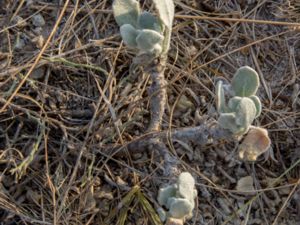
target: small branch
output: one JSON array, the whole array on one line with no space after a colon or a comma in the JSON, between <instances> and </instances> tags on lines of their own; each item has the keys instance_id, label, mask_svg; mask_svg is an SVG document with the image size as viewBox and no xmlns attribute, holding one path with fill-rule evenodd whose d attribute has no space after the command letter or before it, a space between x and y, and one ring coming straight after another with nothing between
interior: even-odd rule
<instances>
[{"instance_id":1,"label":"small branch","mask_svg":"<svg viewBox=\"0 0 300 225\"><path fill-rule=\"evenodd\" d=\"M173 140L179 140L187 143L188 142L194 145L202 146L213 143L219 142L223 140L232 138L233 134L229 131L222 128L218 126L218 123L214 120L209 121L205 121L202 125L196 127L192 127L176 129L169 131L153 132L145 135L125 145L117 147L110 149L110 153L118 156L122 156L126 155L126 149L132 154L143 152L147 150L153 150L158 145L153 145L153 140L157 139L163 143L167 143L168 139Z\"/></svg>"},{"instance_id":2,"label":"small branch","mask_svg":"<svg viewBox=\"0 0 300 225\"><path fill-rule=\"evenodd\" d=\"M178 175L178 169L177 167L179 163L178 164L178 159L171 154L165 143L164 143L157 137L149 140L149 144L150 144L152 149L158 153L158 156L162 156L163 158L163 163L162 168L164 177L165 176L170 177Z\"/></svg>"},{"instance_id":3,"label":"small branch","mask_svg":"<svg viewBox=\"0 0 300 225\"><path fill-rule=\"evenodd\" d=\"M150 108L151 118L148 129L148 132L157 131L159 131L161 127L162 119L163 115L165 111L165 107L167 100L166 89L163 87L167 84L166 83L164 76L165 60L162 60L156 63L154 59L154 64L150 65L148 71L145 71L150 75L152 82L151 87L150 87L148 92L151 97L150 100Z\"/></svg>"}]
</instances>

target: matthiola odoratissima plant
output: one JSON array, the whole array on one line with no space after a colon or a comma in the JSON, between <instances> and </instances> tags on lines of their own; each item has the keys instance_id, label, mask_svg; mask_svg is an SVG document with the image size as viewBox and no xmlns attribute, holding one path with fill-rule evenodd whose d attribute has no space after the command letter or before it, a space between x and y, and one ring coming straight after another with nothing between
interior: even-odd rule
<instances>
[{"instance_id":1,"label":"matthiola odoratissima plant","mask_svg":"<svg viewBox=\"0 0 300 225\"><path fill-rule=\"evenodd\" d=\"M153 0L157 15L147 11L142 11L138 0L114 0L113 7L114 17L120 28L120 34L126 46L137 51L134 63L144 68L144 72L149 73L152 83L148 93L150 97L150 110L151 118L148 129L149 134L134 143L130 146L147 146L148 141L154 146L159 154L164 156L166 171L176 171L177 167L176 160L171 156L165 143L167 138L169 141L169 133L163 131L159 133L154 133L160 130L162 120L167 102L164 74L164 70L166 66L167 53L170 47L171 33L174 16L174 5L173 0ZM204 145L213 139L220 140L224 137L241 137L246 134L246 136L239 149L239 157L246 160L255 161L257 157L268 149L270 145L270 141L267 130L259 127L252 126L253 121L261 114L262 108L260 98L256 95L259 85L259 77L255 70L247 66L238 69L234 76L230 85L226 85L221 81L217 82L216 86L217 108L219 114L218 122L211 126L205 123L199 127L182 129L171 133L170 135L174 140L182 138L187 142ZM157 211L160 216L162 221L166 221L166 225L183 224L185 220L192 217L192 212L195 205L194 200L197 195L194 178L188 172L184 172L179 175L177 182L166 187L160 188L157 200L161 207ZM225 86L230 87L229 96L225 91Z\"/></svg>"},{"instance_id":2,"label":"matthiola odoratissima plant","mask_svg":"<svg viewBox=\"0 0 300 225\"><path fill-rule=\"evenodd\" d=\"M247 66L238 69L232 81L231 85L233 93L233 96L229 100L227 105L225 99L222 81L217 82L217 88L216 92L218 105L217 105L218 111L220 115L218 121L221 127L229 130L235 134L244 134L248 131L250 126L256 117L260 116L261 110L261 103L259 98L255 95L257 91L259 84L259 79L258 75L255 70Z\"/></svg>"},{"instance_id":3,"label":"matthiola odoratissima plant","mask_svg":"<svg viewBox=\"0 0 300 225\"><path fill-rule=\"evenodd\" d=\"M174 5L172 0L155 0L153 1L155 5L158 12L159 17L154 16L152 13L145 11L141 11L139 2L135 0L115 0L113 6L113 10L116 21L120 27L120 31L122 38L124 42L127 46L138 50L138 55L145 53L152 54L156 56L168 53L171 32L174 15Z\"/></svg>"},{"instance_id":4,"label":"matthiola odoratissima plant","mask_svg":"<svg viewBox=\"0 0 300 225\"><path fill-rule=\"evenodd\" d=\"M160 188L158 196L158 201L160 205L165 207L168 211L164 211L162 208L160 211L161 218L163 221L172 218L183 221L187 219L192 217L192 211L194 208L195 204L194 202L197 195L197 191L195 188L195 181L191 174L187 172L182 172L179 176L176 183L168 186L164 188Z\"/></svg>"},{"instance_id":5,"label":"matthiola odoratissima plant","mask_svg":"<svg viewBox=\"0 0 300 225\"><path fill-rule=\"evenodd\" d=\"M257 157L266 151L270 145L270 141L267 130L259 127L252 126L253 121L261 114L262 108L260 99L256 95L259 85L259 77L255 70L247 66L245 66L238 69L231 82L231 93L232 95L227 104L226 103L223 85L223 81L218 81L216 88L217 103L217 107L219 114L218 122L221 127L229 130L235 135L241 135L248 133L239 148L239 157L244 160L255 161Z\"/></svg>"}]
</instances>

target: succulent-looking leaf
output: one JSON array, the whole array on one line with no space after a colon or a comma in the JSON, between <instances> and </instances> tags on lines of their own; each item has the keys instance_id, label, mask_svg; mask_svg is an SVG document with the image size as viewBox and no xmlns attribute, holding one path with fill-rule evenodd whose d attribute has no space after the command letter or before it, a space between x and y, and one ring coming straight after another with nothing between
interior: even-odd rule
<instances>
[{"instance_id":1,"label":"succulent-looking leaf","mask_svg":"<svg viewBox=\"0 0 300 225\"><path fill-rule=\"evenodd\" d=\"M159 216L161 221L163 222L167 219L167 215L166 211L162 208L159 208L156 210L158 215Z\"/></svg>"},{"instance_id":2,"label":"succulent-looking leaf","mask_svg":"<svg viewBox=\"0 0 300 225\"><path fill-rule=\"evenodd\" d=\"M176 193L176 189L175 185L170 185L164 188L161 188L159 189L158 198L157 197L158 203L162 206L166 206L167 208L168 199L172 197L175 197Z\"/></svg>"},{"instance_id":3,"label":"succulent-looking leaf","mask_svg":"<svg viewBox=\"0 0 300 225\"><path fill-rule=\"evenodd\" d=\"M139 34L136 39L137 44L139 49L143 51L152 51L156 46L156 44L158 44L162 41L164 37L160 34L157 32L153 30L143 29Z\"/></svg>"},{"instance_id":4,"label":"succulent-looking leaf","mask_svg":"<svg viewBox=\"0 0 300 225\"><path fill-rule=\"evenodd\" d=\"M171 217L178 218L183 218L188 215L190 214L193 209L192 205L187 199L181 198L173 198L171 202L170 203L170 207L169 212L171 216Z\"/></svg>"},{"instance_id":5,"label":"succulent-looking leaf","mask_svg":"<svg viewBox=\"0 0 300 225\"><path fill-rule=\"evenodd\" d=\"M241 103L242 97L236 96L234 98L233 96L230 100L229 98L228 104L228 107L231 113L232 112L237 112L239 104Z\"/></svg>"},{"instance_id":6,"label":"succulent-looking leaf","mask_svg":"<svg viewBox=\"0 0 300 225\"><path fill-rule=\"evenodd\" d=\"M168 208L166 209L170 209L171 204L175 201L177 201L175 200L179 198L176 197L172 197L168 198L166 207Z\"/></svg>"},{"instance_id":7,"label":"succulent-looking leaf","mask_svg":"<svg viewBox=\"0 0 300 225\"><path fill-rule=\"evenodd\" d=\"M219 124L222 128L230 130L233 133L238 133L240 131L240 127L237 125L236 124L236 114L234 113L221 113L218 119L218 122Z\"/></svg>"},{"instance_id":8,"label":"succulent-looking leaf","mask_svg":"<svg viewBox=\"0 0 300 225\"><path fill-rule=\"evenodd\" d=\"M154 47L154 49L152 51L155 56L157 56L162 52L162 48L160 44L156 44Z\"/></svg>"},{"instance_id":9,"label":"succulent-looking leaf","mask_svg":"<svg viewBox=\"0 0 300 225\"><path fill-rule=\"evenodd\" d=\"M225 129L229 129L233 134L239 135L243 134L247 132L256 115L256 108L254 103L250 98L244 97L243 98L239 97L234 97L229 100L229 104L228 104L231 111L230 113L221 113L219 117L218 121L221 127Z\"/></svg>"},{"instance_id":10,"label":"succulent-looking leaf","mask_svg":"<svg viewBox=\"0 0 300 225\"><path fill-rule=\"evenodd\" d=\"M195 181L191 174L187 172L184 172L180 174L177 181L177 190L176 197L184 198L190 201L190 204L191 202L193 207L194 205L194 191Z\"/></svg>"},{"instance_id":11,"label":"succulent-looking leaf","mask_svg":"<svg viewBox=\"0 0 300 225\"><path fill-rule=\"evenodd\" d=\"M262 105L260 99L256 96L254 95L249 97L254 103L256 107L256 115L255 119L256 118L261 114L262 109Z\"/></svg>"},{"instance_id":12,"label":"succulent-looking leaf","mask_svg":"<svg viewBox=\"0 0 300 225\"><path fill-rule=\"evenodd\" d=\"M162 21L158 21L158 23L154 23L154 30L157 31L162 34L164 33L164 25L160 22Z\"/></svg>"},{"instance_id":13,"label":"succulent-looking leaf","mask_svg":"<svg viewBox=\"0 0 300 225\"><path fill-rule=\"evenodd\" d=\"M158 12L159 16L161 20L168 29L171 30L174 16L174 13L175 9L173 0L153 0L153 1Z\"/></svg>"},{"instance_id":14,"label":"succulent-looking leaf","mask_svg":"<svg viewBox=\"0 0 300 225\"><path fill-rule=\"evenodd\" d=\"M226 107L224 91L223 87L223 83L222 81L218 81L216 87L217 104L217 109L219 113L223 113L227 112L227 107Z\"/></svg>"},{"instance_id":15,"label":"succulent-looking leaf","mask_svg":"<svg viewBox=\"0 0 300 225\"><path fill-rule=\"evenodd\" d=\"M123 40L125 44L129 46L129 47L136 48L137 46L137 44L136 39L139 33L131 24L125 24L120 27L120 32Z\"/></svg>"},{"instance_id":16,"label":"succulent-looking leaf","mask_svg":"<svg viewBox=\"0 0 300 225\"><path fill-rule=\"evenodd\" d=\"M240 102L237 106L236 111L236 124L242 127L247 128L250 126L254 119L256 115L256 108L254 103L250 98L244 97L242 98L241 98Z\"/></svg>"},{"instance_id":17,"label":"succulent-looking leaf","mask_svg":"<svg viewBox=\"0 0 300 225\"><path fill-rule=\"evenodd\" d=\"M160 32L162 31L160 26L159 25L160 21L153 15L150 13L145 11L141 13L138 19L138 25L139 29L147 29L154 30L158 32Z\"/></svg>"},{"instance_id":18,"label":"succulent-looking leaf","mask_svg":"<svg viewBox=\"0 0 300 225\"><path fill-rule=\"evenodd\" d=\"M195 183L194 179L191 174L187 172L182 172L179 176L176 184L170 185L165 188L161 188L159 191L158 198L157 198L160 205L164 206L169 210L166 212L167 222L170 218L174 218L184 220L192 217L192 211L194 207L195 203L194 204L194 199L197 195L197 191L194 187ZM165 219L163 211L162 213L160 211L157 212L163 215L161 216L163 220ZM169 224L168 221L166 224Z\"/></svg>"},{"instance_id":19,"label":"succulent-looking leaf","mask_svg":"<svg viewBox=\"0 0 300 225\"><path fill-rule=\"evenodd\" d=\"M245 66L238 69L232 81L232 86L236 96L245 97L249 97L255 94L257 91L259 84L259 79L258 75L255 70L247 66Z\"/></svg>"},{"instance_id":20,"label":"succulent-looking leaf","mask_svg":"<svg viewBox=\"0 0 300 225\"><path fill-rule=\"evenodd\" d=\"M119 26L121 26L125 24L130 24L134 27L137 27L137 23L140 12L140 6L138 1L134 0L114 0L113 5L113 11L115 19Z\"/></svg>"},{"instance_id":21,"label":"succulent-looking leaf","mask_svg":"<svg viewBox=\"0 0 300 225\"><path fill-rule=\"evenodd\" d=\"M255 161L259 155L260 155L267 151L270 146L271 143L267 130L259 127L252 127L247 134L241 145L239 147L239 157L244 160L253 161Z\"/></svg>"}]
</instances>

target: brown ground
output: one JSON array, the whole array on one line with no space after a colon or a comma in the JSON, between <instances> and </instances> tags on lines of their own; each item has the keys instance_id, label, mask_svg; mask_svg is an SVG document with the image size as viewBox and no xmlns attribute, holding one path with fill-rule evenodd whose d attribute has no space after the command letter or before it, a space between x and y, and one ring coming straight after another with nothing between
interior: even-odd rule
<instances>
[{"instance_id":1,"label":"brown ground","mask_svg":"<svg viewBox=\"0 0 300 225\"><path fill-rule=\"evenodd\" d=\"M74 0L69 3L60 23L53 30L66 1L50 0L46 1L0 0L0 181L0 224L160 224L155 213L157 190L175 178L162 176L159 161L153 159L150 151L124 157L110 156L106 150L112 146L120 146L143 135L149 121L149 98L147 91L149 78L138 71L137 76L129 75L129 68L134 54L122 44L111 10L111 0ZM198 193L197 208L192 219L185 224L267 224L300 224L300 159L300 102L299 98L300 68L300 25L291 25L300 21L300 7L296 0L290 2L281 0L229 0L211 1L184 0L176 2L176 16L173 28L172 43L166 73L168 97L168 104L163 123L163 130L199 125L204 116L216 118L214 88L214 80L219 76L229 80L239 66L248 65L258 71L262 83L258 92L263 104L263 113L254 123L268 129L272 142L272 149L254 164L239 161L236 154L237 143L232 140L202 148L184 143L176 143L169 147L177 153L181 171L190 171L196 179ZM254 178L255 188L261 190L254 194L238 193L235 190L238 179L249 175ZM34 19L35 14L41 14L46 23L40 27ZM55 32L40 58L39 54L51 31ZM191 15L196 17L187 19L179 15ZM284 21L290 24L277 24L273 21ZM146 1L145 8L151 7L150 1ZM253 19L266 21L262 23L250 21ZM226 18L236 18L236 23ZM32 67L34 71L26 77ZM211 19L202 19L208 15ZM225 18L219 20L211 17Z\"/></svg>"}]
</instances>

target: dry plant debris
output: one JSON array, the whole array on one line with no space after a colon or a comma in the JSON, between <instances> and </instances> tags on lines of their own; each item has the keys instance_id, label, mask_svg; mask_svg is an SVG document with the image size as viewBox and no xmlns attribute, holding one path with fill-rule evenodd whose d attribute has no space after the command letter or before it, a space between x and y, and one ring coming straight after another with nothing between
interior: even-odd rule
<instances>
[{"instance_id":1,"label":"dry plant debris","mask_svg":"<svg viewBox=\"0 0 300 225\"><path fill-rule=\"evenodd\" d=\"M185 224L300 224L299 188L300 170L300 131L299 96L300 70L299 13L297 1L279 0L195 1L189 0L175 1L175 16L169 53L164 72L165 80L164 90L167 98L159 132L147 132L151 116L151 97L148 92L151 77L139 67L132 67L134 51L122 44L118 26L113 17L111 0L96 1L92 0L60 1L56 0L2 0L0 6L0 218L1 224L133 224L162 224L155 209L159 207L156 199L159 188L168 183L174 183L177 177L168 175L188 171L193 175L198 193L192 218ZM216 80L230 81L238 68L247 65L257 70L261 84L256 94L262 102L262 113L253 123L268 130L272 144L268 153L258 157L255 163L238 160L239 140L210 135L211 129L216 129L217 112L214 93ZM254 191L250 194L236 189L241 178L252 177ZM197 128L206 139L195 136L191 139L175 136ZM142 7L151 10L155 8L151 0L140 0ZM143 142L145 135L149 138L147 143ZM167 221L173 225L178 221Z\"/></svg>"}]
</instances>

